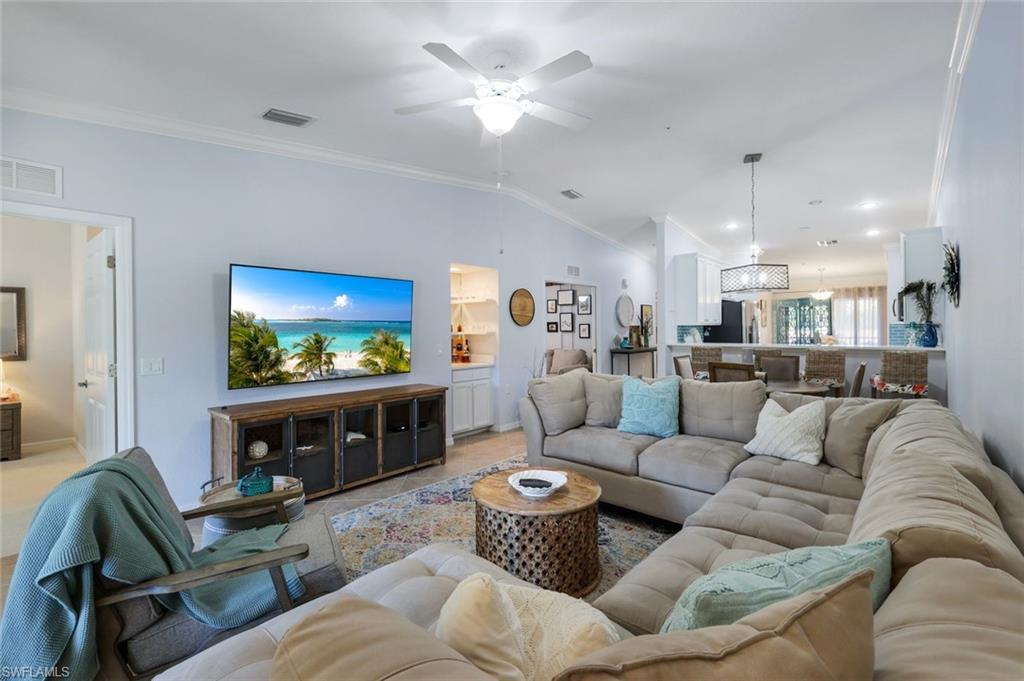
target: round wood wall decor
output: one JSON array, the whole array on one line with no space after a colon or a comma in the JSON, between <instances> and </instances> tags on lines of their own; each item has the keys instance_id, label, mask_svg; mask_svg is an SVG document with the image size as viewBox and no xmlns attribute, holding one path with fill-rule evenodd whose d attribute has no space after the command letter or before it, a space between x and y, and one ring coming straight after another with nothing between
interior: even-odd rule
<instances>
[{"instance_id":1,"label":"round wood wall decor","mask_svg":"<svg viewBox=\"0 0 1024 681\"><path fill-rule=\"evenodd\" d=\"M509 311L514 322L519 326L527 326L533 321L535 314L535 302L531 293L527 289L521 288L513 292L509 304Z\"/></svg>"}]
</instances>

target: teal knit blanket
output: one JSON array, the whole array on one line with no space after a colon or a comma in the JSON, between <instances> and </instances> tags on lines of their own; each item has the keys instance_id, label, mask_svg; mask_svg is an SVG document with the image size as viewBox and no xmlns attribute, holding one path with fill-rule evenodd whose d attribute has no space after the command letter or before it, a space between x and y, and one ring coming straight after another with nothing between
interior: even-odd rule
<instances>
[{"instance_id":1,"label":"teal knit blanket","mask_svg":"<svg viewBox=\"0 0 1024 681\"><path fill-rule=\"evenodd\" d=\"M0 624L0 670L5 678L44 678L49 675L91 681L99 669L96 639L96 612L97 574L118 583L131 584L276 548L276 541L288 528L284 525L275 525L232 535L192 554L188 540L175 523L165 502L144 472L134 464L117 458L98 462L64 481L43 501L34 518L18 558ZM186 592L155 597L168 609L184 613L215 628L237 628L279 607L269 571L260 571L202 586ZM292 565L284 566L286 582L294 599L304 590Z\"/></svg>"}]
</instances>

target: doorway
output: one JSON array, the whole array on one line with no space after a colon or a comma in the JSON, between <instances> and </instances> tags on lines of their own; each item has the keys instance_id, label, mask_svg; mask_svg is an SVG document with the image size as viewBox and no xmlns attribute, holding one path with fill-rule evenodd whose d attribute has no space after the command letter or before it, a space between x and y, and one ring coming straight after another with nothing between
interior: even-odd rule
<instances>
[{"instance_id":1,"label":"doorway","mask_svg":"<svg viewBox=\"0 0 1024 681\"><path fill-rule=\"evenodd\" d=\"M592 371L598 371L597 337L597 287L592 285L551 281L546 281L545 288L546 350L559 349L576 349L585 351Z\"/></svg>"},{"instance_id":2,"label":"doorway","mask_svg":"<svg viewBox=\"0 0 1024 681\"><path fill-rule=\"evenodd\" d=\"M124 219L6 201L0 214L0 283L5 297L12 290L20 302L13 306L0 304L0 389L3 420L0 478L0 511L3 517L0 538L0 557L16 553L39 503L63 478L134 443L134 404L124 396L133 394L130 349L118 344L130 331L130 312L124 312L121 286L130 279L117 271L122 242L130 244L130 233L118 233L125 225Z\"/></svg>"}]
</instances>

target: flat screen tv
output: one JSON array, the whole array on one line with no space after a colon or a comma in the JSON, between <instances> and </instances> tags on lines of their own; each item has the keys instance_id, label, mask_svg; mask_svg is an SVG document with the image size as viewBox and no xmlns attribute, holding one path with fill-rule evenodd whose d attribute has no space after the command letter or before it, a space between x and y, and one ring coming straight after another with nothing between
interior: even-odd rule
<instances>
[{"instance_id":1,"label":"flat screen tv","mask_svg":"<svg viewBox=\"0 0 1024 681\"><path fill-rule=\"evenodd\" d=\"M405 280L233 264L230 268L229 286L228 383L230 389L368 376L407 373L411 370L411 346L413 281Z\"/></svg>"}]
</instances>

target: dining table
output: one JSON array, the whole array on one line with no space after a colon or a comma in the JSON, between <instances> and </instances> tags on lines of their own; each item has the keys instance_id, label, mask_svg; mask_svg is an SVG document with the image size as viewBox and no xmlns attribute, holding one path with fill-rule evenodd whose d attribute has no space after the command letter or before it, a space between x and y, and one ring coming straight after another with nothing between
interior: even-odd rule
<instances>
[{"instance_id":1,"label":"dining table","mask_svg":"<svg viewBox=\"0 0 1024 681\"><path fill-rule=\"evenodd\" d=\"M766 380L766 393L781 392L805 395L826 395L832 392L829 385L799 380Z\"/></svg>"}]
</instances>

